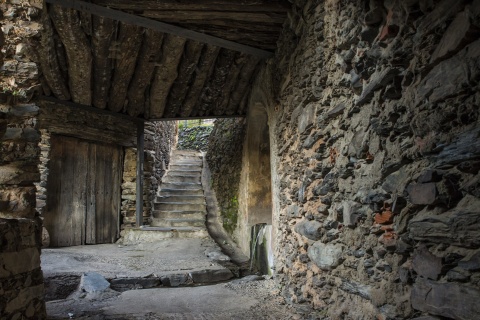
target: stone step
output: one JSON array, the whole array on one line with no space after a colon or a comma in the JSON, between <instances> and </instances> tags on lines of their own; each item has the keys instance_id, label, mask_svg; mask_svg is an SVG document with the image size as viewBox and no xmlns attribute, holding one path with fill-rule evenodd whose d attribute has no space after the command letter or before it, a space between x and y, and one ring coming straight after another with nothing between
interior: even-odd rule
<instances>
[{"instance_id":1,"label":"stone step","mask_svg":"<svg viewBox=\"0 0 480 320\"><path fill-rule=\"evenodd\" d=\"M205 222L206 212L200 211L189 211L167 210L153 210L152 215L154 219L181 219L200 220L204 220Z\"/></svg>"},{"instance_id":2,"label":"stone step","mask_svg":"<svg viewBox=\"0 0 480 320\"><path fill-rule=\"evenodd\" d=\"M209 236L208 232L206 227L174 227L176 228L168 227L149 227L145 226L141 228L132 228L123 230L124 234L122 240L124 244L149 243L156 242L164 239L173 238L204 238Z\"/></svg>"},{"instance_id":3,"label":"stone step","mask_svg":"<svg viewBox=\"0 0 480 320\"><path fill-rule=\"evenodd\" d=\"M201 177L201 171L182 170L175 170L171 171L168 171L167 176L177 176L194 177Z\"/></svg>"},{"instance_id":4,"label":"stone step","mask_svg":"<svg viewBox=\"0 0 480 320\"><path fill-rule=\"evenodd\" d=\"M165 227L204 227L205 225L205 219L152 219L150 226Z\"/></svg>"},{"instance_id":5,"label":"stone step","mask_svg":"<svg viewBox=\"0 0 480 320\"><path fill-rule=\"evenodd\" d=\"M175 189L161 188L159 192L158 191L157 196L204 196L203 189L200 188L196 189Z\"/></svg>"},{"instance_id":6,"label":"stone step","mask_svg":"<svg viewBox=\"0 0 480 320\"><path fill-rule=\"evenodd\" d=\"M163 180L163 182L168 183L194 183L201 184L201 181L200 176L173 176L167 175Z\"/></svg>"},{"instance_id":7,"label":"stone step","mask_svg":"<svg viewBox=\"0 0 480 320\"><path fill-rule=\"evenodd\" d=\"M156 197L155 202L160 203L169 203L173 202L178 203L192 203L205 204L205 199L203 195L198 196L192 195L194 196L186 195L174 195L176 196L169 195L165 195L161 193L159 194L161 195Z\"/></svg>"},{"instance_id":8,"label":"stone step","mask_svg":"<svg viewBox=\"0 0 480 320\"><path fill-rule=\"evenodd\" d=\"M203 166L203 162L201 161L191 161L181 160L183 161L179 161L171 162L171 165L169 168L170 169L176 168L171 166L173 166L179 167L178 166L182 167L186 167L187 169L196 168L202 168Z\"/></svg>"},{"instance_id":9,"label":"stone step","mask_svg":"<svg viewBox=\"0 0 480 320\"><path fill-rule=\"evenodd\" d=\"M168 202L160 202L158 203L154 203L154 210L158 210L167 211L171 210L178 211L206 211L206 204L192 203L188 203Z\"/></svg>"},{"instance_id":10,"label":"stone step","mask_svg":"<svg viewBox=\"0 0 480 320\"><path fill-rule=\"evenodd\" d=\"M197 190L201 188L201 183L191 183L167 182L163 182L160 187L160 190L166 189L179 190Z\"/></svg>"},{"instance_id":11,"label":"stone step","mask_svg":"<svg viewBox=\"0 0 480 320\"><path fill-rule=\"evenodd\" d=\"M200 156L201 154L201 152L194 150L175 150L172 152L172 156L175 155L191 155Z\"/></svg>"},{"instance_id":12,"label":"stone step","mask_svg":"<svg viewBox=\"0 0 480 320\"><path fill-rule=\"evenodd\" d=\"M202 169L202 165L194 164L177 164L173 163L169 165L169 170L180 170L191 171L195 171L193 172L200 171L200 173Z\"/></svg>"}]
</instances>

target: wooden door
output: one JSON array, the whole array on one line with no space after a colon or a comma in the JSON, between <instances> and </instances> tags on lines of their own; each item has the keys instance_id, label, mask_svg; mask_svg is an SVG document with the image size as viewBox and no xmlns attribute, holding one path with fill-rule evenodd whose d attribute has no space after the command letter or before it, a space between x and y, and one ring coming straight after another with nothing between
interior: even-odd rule
<instances>
[{"instance_id":1,"label":"wooden door","mask_svg":"<svg viewBox=\"0 0 480 320\"><path fill-rule=\"evenodd\" d=\"M51 246L56 247L90 244L112 243L118 238L119 230L119 212L121 197L120 191L122 167L122 148L118 146L96 143L65 136L52 136L47 187L47 201L44 213L44 225L50 234Z\"/></svg>"}]
</instances>

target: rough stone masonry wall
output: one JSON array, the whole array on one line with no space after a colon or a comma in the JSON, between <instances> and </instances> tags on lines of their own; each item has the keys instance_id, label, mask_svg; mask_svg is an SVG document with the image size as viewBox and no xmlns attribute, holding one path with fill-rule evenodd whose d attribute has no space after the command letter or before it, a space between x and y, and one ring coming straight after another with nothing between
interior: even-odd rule
<instances>
[{"instance_id":1,"label":"rough stone masonry wall","mask_svg":"<svg viewBox=\"0 0 480 320\"><path fill-rule=\"evenodd\" d=\"M38 15L41 1L7 1L0 2L0 22L2 29L0 33L0 66L0 159L0 319L18 319L25 318L46 319L45 313L43 277L40 266L41 222L35 210L35 182L39 181L38 163L39 153L38 143L40 139L36 121L38 110L33 98L39 85L38 68L31 49L37 45L40 26L38 22Z\"/></svg>"},{"instance_id":2,"label":"rough stone masonry wall","mask_svg":"<svg viewBox=\"0 0 480 320\"><path fill-rule=\"evenodd\" d=\"M456 319L480 319L480 133L479 111L480 49L480 1L435 0L383 1L327 1L296 1L285 27L275 60L259 74L251 100L268 103L272 141L276 274L285 297L319 318L342 319L401 319L431 314Z\"/></svg>"},{"instance_id":3,"label":"rough stone masonry wall","mask_svg":"<svg viewBox=\"0 0 480 320\"><path fill-rule=\"evenodd\" d=\"M169 164L171 151L176 146L177 132L177 125L175 121L163 121L159 122L145 123L145 136L144 191L143 199L144 199L143 219L144 223L148 224L152 213L153 202L162 178ZM124 169L122 187L122 203L121 207L122 223L122 228L129 226L135 226L136 220L136 149L128 148L125 151Z\"/></svg>"},{"instance_id":4,"label":"rough stone masonry wall","mask_svg":"<svg viewBox=\"0 0 480 320\"><path fill-rule=\"evenodd\" d=\"M225 230L232 235L237 228L239 203L238 204L240 176L242 165L242 149L245 132L245 119L217 119L209 138L208 148L206 156L207 162L212 176L211 186L215 192L221 213L221 216Z\"/></svg>"}]
</instances>

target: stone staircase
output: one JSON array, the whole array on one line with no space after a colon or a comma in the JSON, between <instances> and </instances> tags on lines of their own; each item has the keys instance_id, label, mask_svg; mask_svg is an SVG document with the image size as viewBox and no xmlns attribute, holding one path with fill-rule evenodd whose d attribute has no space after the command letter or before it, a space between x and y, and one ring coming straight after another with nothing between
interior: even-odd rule
<instances>
[{"instance_id":1,"label":"stone staircase","mask_svg":"<svg viewBox=\"0 0 480 320\"><path fill-rule=\"evenodd\" d=\"M206 204L201 181L203 162L203 158L200 152L193 151L175 150L172 155L169 169L164 177L154 204L153 218L151 224L152 227L176 228L178 230L182 230L198 228L205 229Z\"/></svg>"},{"instance_id":2,"label":"stone staircase","mask_svg":"<svg viewBox=\"0 0 480 320\"><path fill-rule=\"evenodd\" d=\"M152 220L150 226L144 226L139 230L131 230L124 240L128 242L129 240L136 241L154 241L167 238L201 238L209 236L206 227L206 204L201 180L203 164L203 157L201 153L196 151L180 150L175 150L172 154L169 169L164 177L154 202L154 209L152 215ZM156 231L155 233L149 232L146 234L145 231Z\"/></svg>"}]
</instances>

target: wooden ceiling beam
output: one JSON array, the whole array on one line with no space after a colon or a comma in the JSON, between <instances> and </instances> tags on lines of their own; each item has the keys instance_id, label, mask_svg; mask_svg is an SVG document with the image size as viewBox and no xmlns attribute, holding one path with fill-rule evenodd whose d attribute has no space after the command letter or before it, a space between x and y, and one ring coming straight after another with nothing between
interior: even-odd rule
<instances>
[{"instance_id":1,"label":"wooden ceiling beam","mask_svg":"<svg viewBox=\"0 0 480 320\"><path fill-rule=\"evenodd\" d=\"M179 0L161 0L163 1L153 0L93 0L92 2L98 5L106 6L122 10L136 10L134 11L161 10L165 11L172 10L192 11L202 10L206 11L245 12L280 12L285 13L291 9L291 4L285 0L274 1L268 0L238 0L234 1L230 0Z\"/></svg>"},{"instance_id":2,"label":"wooden ceiling beam","mask_svg":"<svg viewBox=\"0 0 480 320\"><path fill-rule=\"evenodd\" d=\"M235 118L244 118L247 116L244 114L238 114L234 115L225 115L215 116L213 115L203 116L179 117L161 118L155 119L155 118L147 120L151 122L156 121L166 121L187 120L198 120L202 119L203 120L214 119Z\"/></svg>"},{"instance_id":3,"label":"wooden ceiling beam","mask_svg":"<svg viewBox=\"0 0 480 320\"><path fill-rule=\"evenodd\" d=\"M60 100L56 98L48 96L40 96L39 99L48 102L58 105L69 107L69 108L81 110L94 113L99 114L110 116L130 121L137 123L147 121L145 119L137 117L132 117L128 115L107 110L108 109L102 109L88 105L85 105L69 101Z\"/></svg>"},{"instance_id":4,"label":"wooden ceiling beam","mask_svg":"<svg viewBox=\"0 0 480 320\"><path fill-rule=\"evenodd\" d=\"M235 51L241 52L262 58L270 58L274 53L267 51L209 35L161 22L131 14L122 11L116 10L79 0L45 0L47 3L81 11L123 22L162 32L200 42Z\"/></svg>"}]
</instances>

